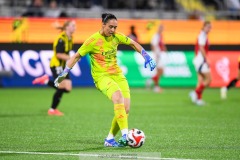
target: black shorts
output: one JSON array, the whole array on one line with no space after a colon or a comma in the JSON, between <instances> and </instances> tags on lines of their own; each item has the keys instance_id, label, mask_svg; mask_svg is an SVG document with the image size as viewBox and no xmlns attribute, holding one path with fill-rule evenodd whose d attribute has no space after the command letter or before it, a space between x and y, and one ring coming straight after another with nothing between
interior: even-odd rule
<instances>
[{"instance_id":1,"label":"black shorts","mask_svg":"<svg viewBox=\"0 0 240 160\"><path fill-rule=\"evenodd\" d=\"M53 77L55 80L58 76L63 70L64 69L60 66L58 67L50 67L50 68L52 72ZM70 78L69 74L68 74L65 79L69 79L70 81Z\"/></svg>"}]
</instances>

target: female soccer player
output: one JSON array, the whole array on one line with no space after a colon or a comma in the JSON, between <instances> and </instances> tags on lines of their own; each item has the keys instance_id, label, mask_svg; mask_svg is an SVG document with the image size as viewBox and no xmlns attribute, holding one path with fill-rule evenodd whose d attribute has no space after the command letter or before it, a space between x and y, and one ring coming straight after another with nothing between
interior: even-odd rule
<instances>
[{"instance_id":1,"label":"female soccer player","mask_svg":"<svg viewBox=\"0 0 240 160\"><path fill-rule=\"evenodd\" d=\"M54 82L57 87L65 77L66 77L71 69L81 58L87 54L91 55L90 56L91 66L91 72L96 88L98 89L112 101L114 106L114 116L112 121L112 125L109 133L106 139L105 138L104 146L113 147L122 147L127 145L126 137L128 132L128 120L127 115L130 109L130 92L129 88L128 83L119 66L118 66L116 54L117 54L117 48L119 44L129 45L137 51L144 57L145 61L145 68L148 66L152 72L156 65L155 63L142 47L142 46L128 37L122 34L116 32L118 24L117 18L113 14L103 13L102 16L102 26L101 30L97 32L88 38L78 50L76 54L68 61L66 66L64 70L58 77ZM120 128L122 135L117 144L114 138Z\"/></svg>"},{"instance_id":2,"label":"female soccer player","mask_svg":"<svg viewBox=\"0 0 240 160\"><path fill-rule=\"evenodd\" d=\"M76 28L75 21L69 20L70 21L66 21L62 27L57 28L62 30L62 31L54 42L53 47L54 54L50 62L50 66L54 79L61 73L66 65L66 61L70 59L69 53L72 49L73 47L73 43L72 36ZM70 75L67 75L65 80L57 87L54 86L54 82L50 80L49 79L48 75L44 75L44 76L34 79L32 83L35 84L47 84L47 85L55 88L56 92L54 93L52 102L51 107L48 111L48 115L52 115L61 116L64 114L57 109L57 108L63 95L63 93L68 93L71 91L72 87L72 82L69 76Z\"/></svg>"},{"instance_id":3,"label":"female soccer player","mask_svg":"<svg viewBox=\"0 0 240 160\"><path fill-rule=\"evenodd\" d=\"M157 34L156 32L152 38L151 43L151 49L155 57L156 63L157 65L156 70L157 70L155 75L149 79L147 81L147 87L151 85L152 81L154 84L154 86L153 91L157 93L161 93L162 92L162 88L160 88L159 83L159 81L164 71L165 63L164 61L166 61L166 55L167 49L165 44L163 40L163 36L164 26L161 24L158 29Z\"/></svg>"},{"instance_id":4,"label":"female soccer player","mask_svg":"<svg viewBox=\"0 0 240 160\"><path fill-rule=\"evenodd\" d=\"M204 22L203 27L198 37L197 42L195 46L195 56L193 62L193 63L198 74L198 83L196 89L189 94L192 101L193 102L198 105L204 105L205 103L202 99L202 94L205 88L206 87L210 84L211 80L211 77L209 63L207 59L207 54L209 46L208 39L208 33L210 32L211 28L211 24L209 21L205 21L207 22Z\"/></svg>"}]
</instances>

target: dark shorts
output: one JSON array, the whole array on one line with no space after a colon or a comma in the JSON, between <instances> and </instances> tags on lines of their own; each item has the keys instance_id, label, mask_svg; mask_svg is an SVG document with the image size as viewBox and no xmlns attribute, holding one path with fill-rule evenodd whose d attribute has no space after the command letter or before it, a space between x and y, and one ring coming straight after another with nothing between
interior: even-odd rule
<instances>
[{"instance_id":1,"label":"dark shorts","mask_svg":"<svg viewBox=\"0 0 240 160\"><path fill-rule=\"evenodd\" d=\"M53 77L55 80L58 76L63 70L64 69L60 66L58 67L50 67L50 68L52 72ZM69 74L68 74L65 79L69 79L70 81L70 78Z\"/></svg>"}]
</instances>

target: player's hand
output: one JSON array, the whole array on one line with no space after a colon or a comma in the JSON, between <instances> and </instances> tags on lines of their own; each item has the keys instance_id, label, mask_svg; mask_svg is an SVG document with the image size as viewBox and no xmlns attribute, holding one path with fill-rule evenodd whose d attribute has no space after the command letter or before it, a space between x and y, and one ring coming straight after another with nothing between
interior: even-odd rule
<instances>
[{"instance_id":1,"label":"player's hand","mask_svg":"<svg viewBox=\"0 0 240 160\"><path fill-rule=\"evenodd\" d=\"M70 71L72 69L66 66L62 73L61 72L55 80L54 83L55 87L58 87L59 85L65 78L68 74Z\"/></svg>"},{"instance_id":2,"label":"player's hand","mask_svg":"<svg viewBox=\"0 0 240 160\"><path fill-rule=\"evenodd\" d=\"M145 60L145 62L144 67L147 68L148 68L149 65L150 71L153 71L156 66L156 64L154 60L150 57L144 49L142 49L141 53Z\"/></svg>"}]
</instances>

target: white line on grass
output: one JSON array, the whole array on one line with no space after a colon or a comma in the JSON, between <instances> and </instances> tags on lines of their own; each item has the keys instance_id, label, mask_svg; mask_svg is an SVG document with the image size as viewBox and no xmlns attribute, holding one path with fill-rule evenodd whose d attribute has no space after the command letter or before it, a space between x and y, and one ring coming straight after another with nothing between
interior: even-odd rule
<instances>
[{"instance_id":1,"label":"white line on grass","mask_svg":"<svg viewBox=\"0 0 240 160\"><path fill-rule=\"evenodd\" d=\"M59 153L43 152L34 152L18 151L0 151L0 153L11 154L22 154L39 155L53 155L66 156L70 156L87 157L101 157L101 155L97 154L84 154L78 153L80 154L72 153ZM151 157L137 157L137 159L142 159L159 160L193 160L193 159L187 159L171 158L167 158ZM120 158L120 159L124 158L125 159L135 158L136 160L136 157L127 156L123 156L118 158ZM195 158L194 160L197 160Z\"/></svg>"}]
</instances>

